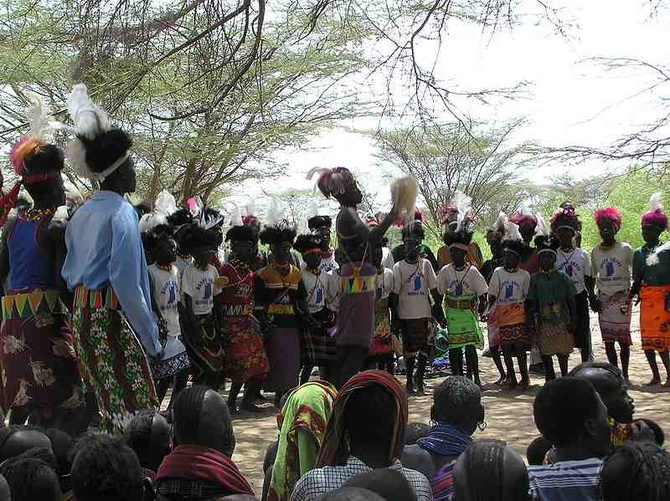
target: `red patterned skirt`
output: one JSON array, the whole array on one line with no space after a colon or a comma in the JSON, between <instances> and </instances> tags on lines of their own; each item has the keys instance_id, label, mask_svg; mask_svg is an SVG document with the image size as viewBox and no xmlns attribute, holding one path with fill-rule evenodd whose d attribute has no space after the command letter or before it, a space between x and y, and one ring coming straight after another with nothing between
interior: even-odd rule
<instances>
[{"instance_id":1,"label":"red patterned skirt","mask_svg":"<svg viewBox=\"0 0 670 501\"><path fill-rule=\"evenodd\" d=\"M226 373L234 382L239 383L252 379L264 380L267 376L269 371L269 364L263 343L259 322L251 315L243 315L239 316L226 316L223 322L226 342Z\"/></svg>"}]
</instances>

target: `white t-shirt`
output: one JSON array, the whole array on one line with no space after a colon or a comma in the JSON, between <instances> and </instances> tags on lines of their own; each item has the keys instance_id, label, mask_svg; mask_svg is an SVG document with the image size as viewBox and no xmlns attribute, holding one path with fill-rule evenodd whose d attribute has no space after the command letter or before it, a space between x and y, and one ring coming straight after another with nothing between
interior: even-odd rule
<instances>
[{"instance_id":1,"label":"white t-shirt","mask_svg":"<svg viewBox=\"0 0 670 501\"><path fill-rule=\"evenodd\" d=\"M600 292L610 295L620 291L628 290L630 285L633 255L633 249L629 244L625 243L617 242L613 248L608 250L603 250L599 245L594 248L591 254L591 267L593 276L596 278L597 287Z\"/></svg>"},{"instance_id":2,"label":"white t-shirt","mask_svg":"<svg viewBox=\"0 0 670 501\"><path fill-rule=\"evenodd\" d=\"M307 302L310 313L314 313L319 311L326 307L337 312L337 306L332 306L337 303L338 289L338 276L328 272L322 271L317 276L304 268L302 269L302 279L307 292Z\"/></svg>"},{"instance_id":3,"label":"white t-shirt","mask_svg":"<svg viewBox=\"0 0 670 501\"><path fill-rule=\"evenodd\" d=\"M457 271L451 263L442 268L437 276L437 284L438 292L443 295L447 293L457 296L464 295L475 295L478 297L488 292L488 286L484 278L476 267L471 265L467 265L464 270Z\"/></svg>"},{"instance_id":4,"label":"white t-shirt","mask_svg":"<svg viewBox=\"0 0 670 501\"><path fill-rule=\"evenodd\" d=\"M591 264L588 252L582 249L576 248L569 252L564 252L560 247L557 251L556 269L565 272L571 280L575 286L577 295L581 293L585 290L585 276L592 277Z\"/></svg>"},{"instance_id":5,"label":"white t-shirt","mask_svg":"<svg viewBox=\"0 0 670 501\"><path fill-rule=\"evenodd\" d=\"M388 269L393 270L395 262L391 251L388 247L384 246L382 249L382 257L381 266Z\"/></svg>"},{"instance_id":6,"label":"white t-shirt","mask_svg":"<svg viewBox=\"0 0 670 501\"><path fill-rule=\"evenodd\" d=\"M214 296L219 294L222 290L214 283L219 276L218 272L214 266L209 265L205 271L201 270L194 265L189 265L184 270L182 274L181 285L182 294L188 294L192 299L192 305L193 313L197 315L203 315L208 314L212 311L213 307Z\"/></svg>"},{"instance_id":7,"label":"white t-shirt","mask_svg":"<svg viewBox=\"0 0 670 501\"><path fill-rule=\"evenodd\" d=\"M508 304L517 303L525 301L529 289L530 281L530 275L527 271L520 269L513 273L508 272L503 267L499 267L494 270L488 289L489 294L497 298L496 304Z\"/></svg>"},{"instance_id":8,"label":"white t-shirt","mask_svg":"<svg viewBox=\"0 0 670 501\"><path fill-rule=\"evenodd\" d=\"M377 301L387 299L393 290L393 270L386 268L384 268L382 272L377 274L375 284L375 291L376 289L375 300Z\"/></svg>"},{"instance_id":9,"label":"white t-shirt","mask_svg":"<svg viewBox=\"0 0 670 501\"><path fill-rule=\"evenodd\" d=\"M151 278L152 288L152 296L160 310L163 318L166 321L168 330L168 336L174 338L180 335L180 331L179 317L177 305L180 298L179 283L179 272L176 266L172 266L170 271L166 271L160 268L154 263L147 268Z\"/></svg>"},{"instance_id":10,"label":"white t-shirt","mask_svg":"<svg viewBox=\"0 0 670 501\"><path fill-rule=\"evenodd\" d=\"M325 272L330 272L335 271L339 269L339 264L335 260L333 252L329 257L325 258L322 257L320 265L320 269Z\"/></svg>"},{"instance_id":11,"label":"white t-shirt","mask_svg":"<svg viewBox=\"0 0 670 501\"><path fill-rule=\"evenodd\" d=\"M429 261L423 258L419 258L418 262L414 264L409 263L404 260L394 264L393 271L393 292L399 295L398 306L398 315L400 319L410 319L431 318L430 290L435 289L437 285L435 273Z\"/></svg>"}]
</instances>

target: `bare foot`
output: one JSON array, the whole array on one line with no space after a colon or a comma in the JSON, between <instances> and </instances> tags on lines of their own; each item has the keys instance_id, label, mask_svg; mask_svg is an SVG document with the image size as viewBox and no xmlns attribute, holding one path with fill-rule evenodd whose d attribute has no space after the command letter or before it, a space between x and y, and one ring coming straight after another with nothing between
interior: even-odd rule
<instances>
[{"instance_id":1,"label":"bare foot","mask_svg":"<svg viewBox=\"0 0 670 501\"><path fill-rule=\"evenodd\" d=\"M504 374L503 373L500 377L494 384L498 386L502 386L505 382L506 380L506 375Z\"/></svg>"},{"instance_id":2,"label":"bare foot","mask_svg":"<svg viewBox=\"0 0 670 501\"><path fill-rule=\"evenodd\" d=\"M644 385L647 387L648 387L660 385L661 381L660 382L660 378L652 378L649 382Z\"/></svg>"}]
</instances>

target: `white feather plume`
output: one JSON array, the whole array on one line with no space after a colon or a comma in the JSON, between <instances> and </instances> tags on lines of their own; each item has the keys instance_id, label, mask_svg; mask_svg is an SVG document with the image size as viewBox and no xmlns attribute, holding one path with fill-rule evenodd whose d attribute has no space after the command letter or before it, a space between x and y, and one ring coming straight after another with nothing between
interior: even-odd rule
<instances>
[{"instance_id":1,"label":"white feather plume","mask_svg":"<svg viewBox=\"0 0 670 501\"><path fill-rule=\"evenodd\" d=\"M525 200L521 205L520 209L520 213L524 216L532 216L533 214L532 206L530 201L529 200Z\"/></svg>"},{"instance_id":2,"label":"white feather plume","mask_svg":"<svg viewBox=\"0 0 670 501\"><path fill-rule=\"evenodd\" d=\"M161 214L165 216L169 216L177 211L176 201L173 195L167 190L164 190L159 193L154 206L154 212Z\"/></svg>"},{"instance_id":3,"label":"white feather plume","mask_svg":"<svg viewBox=\"0 0 670 501\"><path fill-rule=\"evenodd\" d=\"M245 216L255 216L256 210L256 203L255 198L251 197L247 200L245 207L246 212Z\"/></svg>"},{"instance_id":4,"label":"white feather plume","mask_svg":"<svg viewBox=\"0 0 670 501\"><path fill-rule=\"evenodd\" d=\"M70 212L68 206L64 205L60 205L57 209L54 214L51 221L54 222L62 223L66 222L69 218Z\"/></svg>"},{"instance_id":5,"label":"white feather plume","mask_svg":"<svg viewBox=\"0 0 670 501\"><path fill-rule=\"evenodd\" d=\"M146 214L142 216L139 222L139 227L141 232L147 232L151 230L157 226L163 224L167 224L167 219L165 214L153 213Z\"/></svg>"},{"instance_id":6,"label":"white feather plume","mask_svg":"<svg viewBox=\"0 0 670 501\"><path fill-rule=\"evenodd\" d=\"M537 222L535 235L548 237L550 234L550 229L546 223L546 221L540 212L536 214Z\"/></svg>"},{"instance_id":7,"label":"white feather plume","mask_svg":"<svg viewBox=\"0 0 670 501\"><path fill-rule=\"evenodd\" d=\"M522 236L519 231L519 226L514 223L508 221L506 228L505 240L521 241L523 240Z\"/></svg>"},{"instance_id":8,"label":"white feather plume","mask_svg":"<svg viewBox=\"0 0 670 501\"><path fill-rule=\"evenodd\" d=\"M497 231L501 230L504 232L506 229L508 222L508 216L504 213L506 212L501 211L498 216L493 226L493 229Z\"/></svg>"},{"instance_id":9,"label":"white feather plume","mask_svg":"<svg viewBox=\"0 0 670 501\"><path fill-rule=\"evenodd\" d=\"M278 202L277 198L273 196L271 199L270 207L268 208L267 217L267 222L268 226L273 226L278 224L282 221L283 217L283 212Z\"/></svg>"},{"instance_id":10,"label":"white feather plume","mask_svg":"<svg viewBox=\"0 0 670 501\"><path fill-rule=\"evenodd\" d=\"M662 202L662 196L660 192L658 192L651 195L649 203L650 207L650 212L653 212L659 209L663 209L664 208Z\"/></svg>"},{"instance_id":11,"label":"white feather plume","mask_svg":"<svg viewBox=\"0 0 670 501\"><path fill-rule=\"evenodd\" d=\"M241 215L239 209L237 205L233 204L233 208L231 212L229 214L230 222L230 226L243 226L243 223Z\"/></svg>"},{"instance_id":12,"label":"white feather plume","mask_svg":"<svg viewBox=\"0 0 670 501\"><path fill-rule=\"evenodd\" d=\"M29 129L28 134L29 136L45 140L49 137L51 132L50 109L44 102L41 96L33 93L26 93L26 97L29 99L30 105L27 111L27 117L29 125Z\"/></svg>"},{"instance_id":13,"label":"white feather plume","mask_svg":"<svg viewBox=\"0 0 670 501\"><path fill-rule=\"evenodd\" d=\"M472 213L472 198L466 195L460 191L456 191L454 195L453 205L457 208L457 225L455 231L458 232L465 229L464 224L467 215Z\"/></svg>"},{"instance_id":14,"label":"white feather plume","mask_svg":"<svg viewBox=\"0 0 670 501\"><path fill-rule=\"evenodd\" d=\"M670 241L669 241L659 246L647 257L646 262L648 266L653 266L658 264L660 260L659 255L663 252L670 250Z\"/></svg>"},{"instance_id":15,"label":"white feather plume","mask_svg":"<svg viewBox=\"0 0 670 501\"><path fill-rule=\"evenodd\" d=\"M101 133L109 130L109 119L107 113L101 108L92 102L88 95L86 85L82 83L75 85L68 97L67 104L70 116L74 124L74 128L76 135L85 137L88 139L93 139Z\"/></svg>"}]
</instances>

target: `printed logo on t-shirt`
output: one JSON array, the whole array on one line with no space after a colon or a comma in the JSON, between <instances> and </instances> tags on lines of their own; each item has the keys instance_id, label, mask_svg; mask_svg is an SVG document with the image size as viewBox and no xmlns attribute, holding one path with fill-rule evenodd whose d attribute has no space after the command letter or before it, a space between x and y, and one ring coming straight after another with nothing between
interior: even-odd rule
<instances>
[{"instance_id":1,"label":"printed logo on t-shirt","mask_svg":"<svg viewBox=\"0 0 670 501\"><path fill-rule=\"evenodd\" d=\"M564 266L564 270L567 275L571 277L573 276L573 268L572 264L567 264Z\"/></svg>"},{"instance_id":2,"label":"printed logo on t-shirt","mask_svg":"<svg viewBox=\"0 0 670 501\"><path fill-rule=\"evenodd\" d=\"M204 285L204 290L203 299L206 300L211 298L212 296L212 283L211 281L207 281Z\"/></svg>"},{"instance_id":3,"label":"printed logo on t-shirt","mask_svg":"<svg viewBox=\"0 0 670 501\"><path fill-rule=\"evenodd\" d=\"M235 297L246 297L250 295L252 291L252 286L247 283L243 283L238 286L236 291L235 293Z\"/></svg>"},{"instance_id":4,"label":"printed logo on t-shirt","mask_svg":"<svg viewBox=\"0 0 670 501\"><path fill-rule=\"evenodd\" d=\"M165 282L160 292L161 295L166 298L166 303L161 306L161 310L168 310L176 308L177 296L177 286L176 282L172 280L167 280L169 281Z\"/></svg>"},{"instance_id":5,"label":"printed logo on t-shirt","mask_svg":"<svg viewBox=\"0 0 670 501\"><path fill-rule=\"evenodd\" d=\"M613 257L611 258L607 258L603 260L600 267L605 269L605 277L600 277L607 279L612 280L616 268L620 268L624 265L617 259Z\"/></svg>"},{"instance_id":6,"label":"printed logo on t-shirt","mask_svg":"<svg viewBox=\"0 0 670 501\"><path fill-rule=\"evenodd\" d=\"M315 298L314 303L316 304L320 304L323 300L323 291L320 287L315 290Z\"/></svg>"},{"instance_id":7,"label":"printed logo on t-shirt","mask_svg":"<svg viewBox=\"0 0 670 501\"><path fill-rule=\"evenodd\" d=\"M426 295L423 287L423 277L419 274L415 274L410 281L410 290L408 291L408 295Z\"/></svg>"},{"instance_id":8,"label":"printed logo on t-shirt","mask_svg":"<svg viewBox=\"0 0 670 501\"><path fill-rule=\"evenodd\" d=\"M505 287L504 299L509 299L513 297L514 289L514 284L512 283L507 283L506 282Z\"/></svg>"},{"instance_id":9,"label":"printed logo on t-shirt","mask_svg":"<svg viewBox=\"0 0 670 501\"><path fill-rule=\"evenodd\" d=\"M457 283L455 287L455 294L458 295L463 295L463 284L461 283Z\"/></svg>"}]
</instances>

